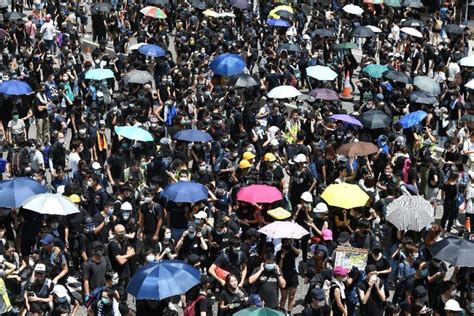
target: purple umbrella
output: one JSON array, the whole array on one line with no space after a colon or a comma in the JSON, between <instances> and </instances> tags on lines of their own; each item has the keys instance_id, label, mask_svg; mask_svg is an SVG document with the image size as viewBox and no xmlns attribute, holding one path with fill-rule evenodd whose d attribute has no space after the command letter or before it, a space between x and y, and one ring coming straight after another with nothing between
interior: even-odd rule
<instances>
[{"instance_id":1,"label":"purple umbrella","mask_svg":"<svg viewBox=\"0 0 474 316\"><path fill-rule=\"evenodd\" d=\"M329 117L335 120L342 121L346 123L362 127L363 126L361 122L354 117L351 116L346 114L336 114Z\"/></svg>"},{"instance_id":2,"label":"purple umbrella","mask_svg":"<svg viewBox=\"0 0 474 316\"><path fill-rule=\"evenodd\" d=\"M326 100L338 100L339 98L338 94L334 91L326 88L317 88L319 89L314 89L309 92L309 95L313 96L315 99Z\"/></svg>"},{"instance_id":3,"label":"purple umbrella","mask_svg":"<svg viewBox=\"0 0 474 316\"><path fill-rule=\"evenodd\" d=\"M247 0L231 0L231 5L236 8L244 10L248 8L249 6L249 4Z\"/></svg>"}]
</instances>

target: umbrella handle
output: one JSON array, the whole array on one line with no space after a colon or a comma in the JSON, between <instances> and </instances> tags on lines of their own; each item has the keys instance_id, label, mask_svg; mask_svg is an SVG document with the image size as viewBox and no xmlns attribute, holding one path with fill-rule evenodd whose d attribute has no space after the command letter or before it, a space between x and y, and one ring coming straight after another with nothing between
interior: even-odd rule
<instances>
[{"instance_id":1,"label":"umbrella handle","mask_svg":"<svg viewBox=\"0 0 474 316\"><path fill-rule=\"evenodd\" d=\"M51 184L47 184L46 187L48 191L48 193L57 193L53 186Z\"/></svg>"}]
</instances>

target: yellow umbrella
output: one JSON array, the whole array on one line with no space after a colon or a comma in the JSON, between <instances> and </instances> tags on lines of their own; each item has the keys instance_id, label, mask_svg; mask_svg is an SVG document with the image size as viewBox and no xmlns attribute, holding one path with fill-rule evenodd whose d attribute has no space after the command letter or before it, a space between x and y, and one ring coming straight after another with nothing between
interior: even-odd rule
<instances>
[{"instance_id":1,"label":"yellow umbrella","mask_svg":"<svg viewBox=\"0 0 474 316\"><path fill-rule=\"evenodd\" d=\"M275 219L279 220L283 220L289 218L291 215L291 213L281 207L280 207L267 211L267 214L274 218Z\"/></svg>"},{"instance_id":2,"label":"yellow umbrella","mask_svg":"<svg viewBox=\"0 0 474 316\"><path fill-rule=\"evenodd\" d=\"M280 19L280 15L276 12L283 11L293 14L294 12L291 6L285 5L281 5L276 7L269 12L269 17L275 18L276 19Z\"/></svg>"},{"instance_id":3,"label":"yellow umbrella","mask_svg":"<svg viewBox=\"0 0 474 316\"><path fill-rule=\"evenodd\" d=\"M329 205L341 208L346 209L365 206L369 198L369 196L357 185L350 184L344 183L338 184L333 184L327 187L321 196Z\"/></svg>"},{"instance_id":4,"label":"yellow umbrella","mask_svg":"<svg viewBox=\"0 0 474 316\"><path fill-rule=\"evenodd\" d=\"M216 18L219 17L219 13L216 12L212 10L208 9L204 11L203 14L207 16Z\"/></svg>"}]
</instances>

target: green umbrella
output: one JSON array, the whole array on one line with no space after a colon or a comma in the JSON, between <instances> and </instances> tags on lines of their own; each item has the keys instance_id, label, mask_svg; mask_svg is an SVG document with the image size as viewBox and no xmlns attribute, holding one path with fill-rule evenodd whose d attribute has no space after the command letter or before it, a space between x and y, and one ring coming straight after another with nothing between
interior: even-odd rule
<instances>
[{"instance_id":1,"label":"green umbrella","mask_svg":"<svg viewBox=\"0 0 474 316\"><path fill-rule=\"evenodd\" d=\"M401 5L401 1L399 0L385 0L384 3L385 5L395 7L400 7Z\"/></svg>"},{"instance_id":2,"label":"green umbrella","mask_svg":"<svg viewBox=\"0 0 474 316\"><path fill-rule=\"evenodd\" d=\"M372 78L382 78L382 74L388 70L387 66L382 65L378 64L370 64L368 65L361 70L366 73Z\"/></svg>"},{"instance_id":3,"label":"green umbrella","mask_svg":"<svg viewBox=\"0 0 474 316\"><path fill-rule=\"evenodd\" d=\"M353 49L358 48L356 47L358 46L353 43L347 42L343 42L345 43L340 43L335 45L335 48L338 49Z\"/></svg>"},{"instance_id":4,"label":"green umbrella","mask_svg":"<svg viewBox=\"0 0 474 316\"><path fill-rule=\"evenodd\" d=\"M233 314L235 316L283 316L286 315L282 312L272 309L264 307L249 307Z\"/></svg>"}]
</instances>

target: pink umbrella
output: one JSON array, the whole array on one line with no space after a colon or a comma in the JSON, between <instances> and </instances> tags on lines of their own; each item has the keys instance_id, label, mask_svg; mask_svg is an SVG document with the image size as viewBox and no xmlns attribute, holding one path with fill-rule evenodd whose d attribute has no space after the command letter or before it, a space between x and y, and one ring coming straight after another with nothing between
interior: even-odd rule
<instances>
[{"instance_id":1,"label":"pink umbrella","mask_svg":"<svg viewBox=\"0 0 474 316\"><path fill-rule=\"evenodd\" d=\"M280 191L275 187L267 185L262 185L254 184L256 185L251 185L240 189L237 194L237 200L246 202L251 203L272 203L276 201L282 200L282 195Z\"/></svg>"},{"instance_id":2,"label":"pink umbrella","mask_svg":"<svg viewBox=\"0 0 474 316\"><path fill-rule=\"evenodd\" d=\"M278 238L287 238L298 239L310 233L306 229L299 225L299 224L287 221L276 221L265 226L259 230L259 232L268 236L275 239Z\"/></svg>"}]
</instances>

